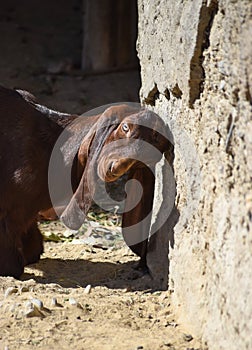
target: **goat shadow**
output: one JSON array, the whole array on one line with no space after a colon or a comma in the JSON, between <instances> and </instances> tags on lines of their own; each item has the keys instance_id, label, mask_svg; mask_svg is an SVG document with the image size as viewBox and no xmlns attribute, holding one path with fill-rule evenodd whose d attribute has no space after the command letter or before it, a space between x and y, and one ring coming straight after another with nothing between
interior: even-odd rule
<instances>
[{"instance_id":1,"label":"goat shadow","mask_svg":"<svg viewBox=\"0 0 252 350\"><path fill-rule=\"evenodd\" d=\"M22 282L33 278L38 284L56 284L64 288L74 288L85 287L89 284L93 286L104 286L113 289L124 289L126 288L130 290L141 291L149 290L154 291L156 290L152 279L150 275L141 271L136 270L137 261L134 260L123 263L119 262L93 261L81 259L72 260L74 259L48 258L43 258L37 263L29 266L44 273L38 275L32 272L30 272L28 268L21 277Z\"/></svg>"}]
</instances>

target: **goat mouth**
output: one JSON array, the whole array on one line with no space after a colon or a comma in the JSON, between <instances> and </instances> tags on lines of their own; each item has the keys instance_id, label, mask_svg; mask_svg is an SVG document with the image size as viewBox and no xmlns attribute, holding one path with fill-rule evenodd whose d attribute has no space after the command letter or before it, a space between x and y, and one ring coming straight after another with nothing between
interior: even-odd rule
<instances>
[{"instance_id":1,"label":"goat mouth","mask_svg":"<svg viewBox=\"0 0 252 350\"><path fill-rule=\"evenodd\" d=\"M108 170L105 177L105 180L109 182L115 180L121 176L124 175L119 172L118 174L118 169L116 169L116 165L117 161L113 161L109 164L108 169Z\"/></svg>"},{"instance_id":2,"label":"goat mouth","mask_svg":"<svg viewBox=\"0 0 252 350\"><path fill-rule=\"evenodd\" d=\"M124 175L135 163L135 160L129 159L122 159L118 160L113 160L109 161L108 166L107 164L106 170L104 169L99 175L104 175L99 177L103 178L106 182L111 182L116 180L120 177ZM104 170L106 171L104 172L103 172Z\"/></svg>"},{"instance_id":3,"label":"goat mouth","mask_svg":"<svg viewBox=\"0 0 252 350\"><path fill-rule=\"evenodd\" d=\"M112 161L109 165L108 170L113 176L113 172L115 165L115 161Z\"/></svg>"}]
</instances>

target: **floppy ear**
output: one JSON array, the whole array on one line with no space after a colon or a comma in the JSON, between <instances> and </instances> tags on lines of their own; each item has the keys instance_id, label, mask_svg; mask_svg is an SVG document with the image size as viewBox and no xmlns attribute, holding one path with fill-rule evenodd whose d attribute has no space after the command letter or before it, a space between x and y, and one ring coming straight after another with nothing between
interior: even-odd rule
<instances>
[{"instance_id":1,"label":"floppy ear","mask_svg":"<svg viewBox=\"0 0 252 350\"><path fill-rule=\"evenodd\" d=\"M94 139L96 132L96 130L95 129L91 129L86 136L82 142L78 151L78 162L80 166L84 169L86 165L88 157L90 153L90 150L92 142Z\"/></svg>"},{"instance_id":2,"label":"floppy ear","mask_svg":"<svg viewBox=\"0 0 252 350\"><path fill-rule=\"evenodd\" d=\"M108 137L121 121L122 119L122 113L118 113L118 108L114 110L112 106L104 112L84 139L81 145L78 153L79 163L79 169L84 169L78 186L68 205L62 215L61 218L65 225L73 229L77 229L81 226L92 203L98 178L97 171L97 161L101 151Z\"/></svg>"},{"instance_id":3,"label":"floppy ear","mask_svg":"<svg viewBox=\"0 0 252 350\"><path fill-rule=\"evenodd\" d=\"M127 188L127 196L122 221L122 233L125 241L131 250L141 258L140 260L139 267L146 268L146 261L147 247L151 221L151 217L154 193L155 183L154 169L151 169L144 164L143 167L132 170L128 180L137 180L140 184L135 181L130 182ZM139 185L142 187L142 193L140 201L134 206L138 196L139 190Z\"/></svg>"}]
</instances>

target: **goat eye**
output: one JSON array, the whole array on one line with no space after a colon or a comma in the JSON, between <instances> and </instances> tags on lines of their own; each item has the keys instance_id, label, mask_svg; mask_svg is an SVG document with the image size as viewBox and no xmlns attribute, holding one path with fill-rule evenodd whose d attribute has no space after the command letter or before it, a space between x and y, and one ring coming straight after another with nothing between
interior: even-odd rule
<instances>
[{"instance_id":1,"label":"goat eye","mask_svg":"<svg viewBox=\"0 0 252 350\"><path fill-rule=\"evenodd\" d=\"M129 131L129 127L127 123L123 123L122 125L122 129L124 132L128 132Z\"/></svg>"}]
</instances>

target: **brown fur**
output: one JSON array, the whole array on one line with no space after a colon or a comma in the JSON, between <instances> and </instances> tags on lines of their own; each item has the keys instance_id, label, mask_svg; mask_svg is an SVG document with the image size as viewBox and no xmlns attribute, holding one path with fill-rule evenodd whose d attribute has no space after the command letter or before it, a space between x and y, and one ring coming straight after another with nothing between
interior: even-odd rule
<instances>
[{"instance_id":1,"label":"brown fur","mask_svg":"<svg viewBox=\"0 0 252 350\"><path fill-rule=\"evenodd\" d=\"M123 235L127 237L127 227L139 222L149 213L152 208L154 185L154 176L143 162L134 162L134 156L139 151L137 144L132 146L128 141L134 139L142 139L156 146L162 153L167 149L168 141L162 136L144 126L134 125L136 118L146 118L145 112L125 105L110 107L100 114L86 119L75 125L71 123L77 120L77 116L65 114L50 110L37 104L35 98L28 93L20 90L16 91L0 87L0 211L0 275L18 277L22 274L25 265L38 261L43 249L42 236L37 226L38 212L42 214L48 210L54 215L52 204L48 188L48 171L50 156L57 140L61 133L69 127L69 133L77 136L67 145L66 154L76 148L77 152L75 156L72 171L73 196L69 199L61 218L69 227L78 228L81 224L92 202L92 197L97 178L102 178L107 182L114 181L127 171L130 178L136 178L142 183L144 192L143 198L135 209L123 215ZM146 238L144 242L130 248L145 261L146 249ZM122 122L127 122L131 128L130 136L122 131ZM121 139L124 141L120 149L113 149L113 141ZM154 166L159 159L147 159L149 157L146 153L146 160ZM130 202L130 198L134 193L134 188L130 188L126 204ZM76 205L82 209L83 216L76 215ZM161 121L156 117L155 123L160 123L160 129L165 128ZM142 230L149 230L149 223L145 224ZM86 185L88 181L94 184L92 189ZM65 164L63 160L61 166L64 171ZM59 189L59 201L63 200L60 195ZM60 177L61 171L56 176ZM112 119L114 124L109 123Z\"/></svg>"}]
</instances>

